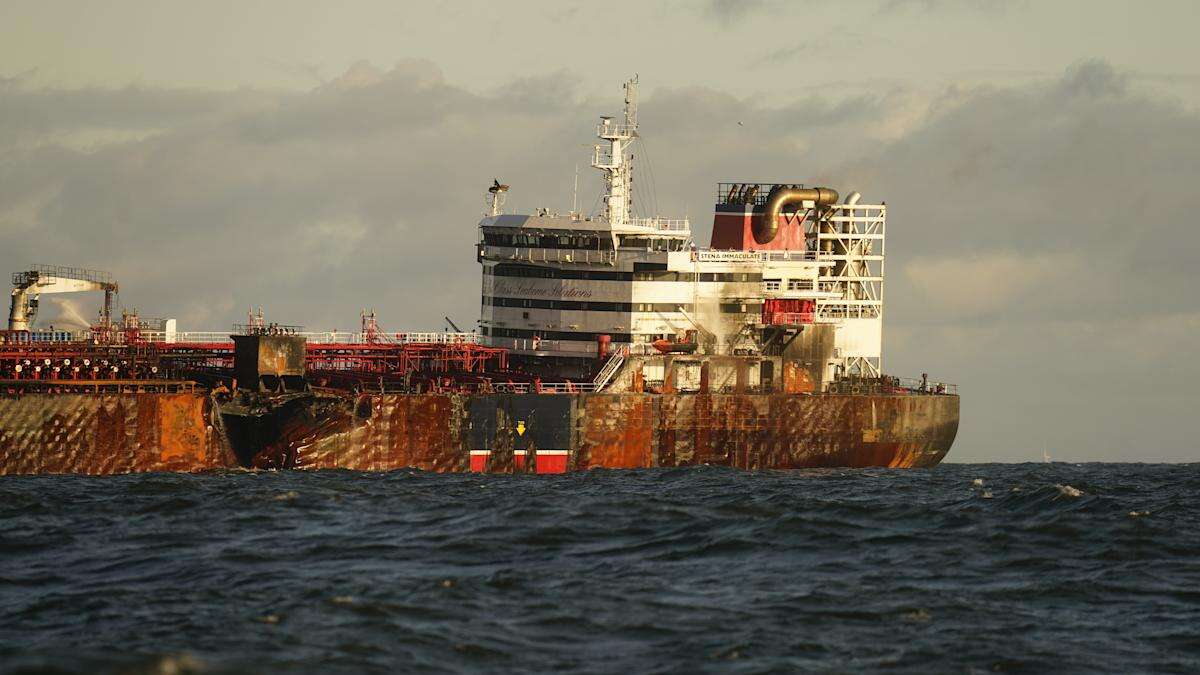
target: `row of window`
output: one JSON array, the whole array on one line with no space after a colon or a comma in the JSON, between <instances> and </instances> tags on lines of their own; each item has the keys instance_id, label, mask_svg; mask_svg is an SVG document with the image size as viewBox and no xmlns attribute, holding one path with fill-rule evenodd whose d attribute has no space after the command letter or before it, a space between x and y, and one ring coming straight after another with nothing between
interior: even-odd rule
<instances>
[{"instance_id":1,"label":"row of window","mask_svg":"<svg viewBox=\"0 0 1200 675\"><path fill-rule=\"evenodd\" d=\"M557 340L595 342L600 335L609 335L614 342L625 343L632 342L632 337L630 333L609 333L533 330L501 328L495 328L484 326L482 329L483 335L500 338L532 339L537 338L543 340Z\"/></svg>"},{"instance_id":2,"label":"row of window","mask_svg":"<svg viewBox=\"0 0 1200 675\"><path fill-rule=\"evenodd\" d=\"M619 239L621 248L629 248L663 252L674 252L682 250L685 243L683 239L663 238L652 238L637 236L621 236Z\"/></svg>"},{"instance_id":3,"label":"row of window","mask_svg":"<svg viewBox=\"0 0 1200 675\"><path fill-rule=\"evenodd\" d=\"M500 277L626 281L743 282L758 282L762 280L761 274L751 273L700 273L674 272L657 270L653 271L620 272L614 271L561 269L505 263L489 267L484 267L484 274Z\"/></svg>"},{"instance_id":4,"label":"row of window","mask_svg":"<svg viewBox=\"0 0 1200 675\"><path fill-rule=\"evenodd\" d=\"M661 271L633 272L633 280L638 281L717 282L760 282L762 274L742 273L696 273Z\"/></svg>"},{"instance_id":5,"label":"row of window","mask_svg":"<svg viewBox=\"0 0 1200 675\"><path fill-rule=\"evenodd\" d=\"M612 238L583 235L555 235L528 233L497 233L485 232L483 236L483 244L491 246L522 247L559 249L612 250Z\"/></svg>"},{"instance_id":6,"label":"row of window","mask_svg":"<svg viewBox=\"0 0 1200 675\"><path fill-rule=\"evenodd\" d=\"M787 291L801 291L814 289L814 283L812 279L787 279ZM764 291L781 291L782 279L763 279Z\"/></svg>"},{"instance_id":7,"label":"row of window","mask_svg":"<svg viewBox=\"0 0 1200 675\"><path fill-rule=\"evenodd\" d=\"M490 246L521 247L558 249L613 250L612 238L593 235L575 234L550 234L530 232L513 233L485 232L483 236L483 244ZM620 236L619 241L622 248L664 252L673 252L683 250L685 240L674 238L653 238L638 236Z\"/></svg>"},{"instance_id":8,"label":"row of window","mask_svg":"<svg viewBox=\"0 0 1200 675\"><path fill-rule=\"evenodd\" d=\"M595 302L564 300L553 300L529 298L508 298L484 296L483 301L484 306L519 308L530 308L575 311L648 312L676 312L681 306L684 311L691 312L693 308L692 303L640 303L618 302ZM736 313L757 312L761 310L761 304L731 303L724 303L719 305L721 313Z\"/></svg>"}]
</instances>

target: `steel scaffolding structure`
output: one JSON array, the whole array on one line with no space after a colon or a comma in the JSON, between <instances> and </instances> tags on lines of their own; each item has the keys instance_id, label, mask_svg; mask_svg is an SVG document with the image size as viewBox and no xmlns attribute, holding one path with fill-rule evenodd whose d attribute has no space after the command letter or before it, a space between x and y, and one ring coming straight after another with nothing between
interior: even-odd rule
<instances>
[{"instance_id":1,"label":"steel scaffolding structure","mask_svg":"<svg viewBox=\"0 0 1200 675\"><path fill-rule=\"evenodd\" d=\"M816 260L831 263L822 267L823 272L818 278L818 290L836 295L818 299L816 305L816 321L822 323L837 323L852 319L866 319L879 322L882 334L886 220L887 204L846 204L832 205L827 216L822 218L817 228ZM882 352L878 357L853 356L846 359L846 374L877 378L882 372Z\"/></svg>"}]
</instances>

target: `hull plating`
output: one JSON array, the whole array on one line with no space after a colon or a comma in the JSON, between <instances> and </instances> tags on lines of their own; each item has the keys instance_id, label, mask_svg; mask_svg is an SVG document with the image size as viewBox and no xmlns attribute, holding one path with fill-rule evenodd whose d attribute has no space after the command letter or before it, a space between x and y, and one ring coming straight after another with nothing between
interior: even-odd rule
<instances>
[{"instance_id":1,"label":"hull plating","mask_svg":"<svg viewBox=\"0 0 1200 675\"><path fill-rule=\"evenodd\" d=\"M209 396L197 393L142 393L138 394L34 394L17 397L0 397L0 474L111 474L158 471L190 472L233 466L237 463L221 431Z\"/></svg>"},{"instance_id":2,"label":"hull plating","mask_svg":"<svg viewBox=\"0 0 1200 675\"><path fill-rule=\"evenodd\" d=\"M135 395L38 395L0 399L0 473L67 473L98 474L149 471L192 471L241 466L288 469L340 468L375 472L410 467L437 472L556 472L597 468L623 469L711 464L747 469L789 469L815 467L926 467L938 464L950 449L959 426L958 396L857 396L765 394L713 394L457 395L453 394L329 396L290 402L266 415L217 414L210 398L201 394L139 394Z\"/></svg>"}]
</instances>

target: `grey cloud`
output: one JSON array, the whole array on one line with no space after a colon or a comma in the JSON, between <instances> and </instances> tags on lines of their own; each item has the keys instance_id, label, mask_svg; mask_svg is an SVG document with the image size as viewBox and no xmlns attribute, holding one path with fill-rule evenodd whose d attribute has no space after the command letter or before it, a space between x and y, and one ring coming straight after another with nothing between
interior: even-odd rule
<instances>
[{"instance_id":1,"label":"grey cloud","mask_svg":"<svg viewBox=\"0 0 1200 675\"><path fill-rule=\"evenodd\" d=\"M200 90L154 88L142 86L132 86L120 89L33 89L19 80L0 89L0 148L12 147L20 143L38 142L51 135L89 130L150 132L170 128L211 117L216 117L258 108L275 97L265 92L244 91L233 94Z\"/></svg>"},{"instance_id":2,"label":"grey cloud","mask_svg":"<svg viewBox=\"0 0 1200 675\"><path fill-rule=\"evenodd\" d=\"M751 18L784 14L793 15L806 11L836 7L839 3L822 0L793 1L773 0L708 0L697 5L704 16L727 25L736 25ZM859 4L870 6L863 11L879 14L922 13L964 11L994 14L1027 4L1016 0L958 0L950 3L945 0L875 0Z\"/></svg>"},{"instance_id":3,"label":"grey cloud","mask_svg":"<svg viewBox=\"0 0 1200 675\"><path fill-rule=\"evenodd\" d=\"M1200 169L1190 158L1200 153L1200 121L1194 113L1132 90L1103 62L1088 62L1071 69L1058 81L1023 88L982 90L965 96L922 128L889 147L881 157L859 165L859 172L871 181L886 184L893 195L924 194L936 185L936 193L921 203L922 228L896 242L897 252L938 250L961 255L990 250L1054 252L1084 255L1090 263L1085 277L1073 280L1103 294L1056 287L1040 292L1037 301L1023 309L1069 316L1098 312L1106 303L1123 302L1125 314L1154 313L1161 305L1161 283L1189 272L1183 262L1198 244L1187 214L1195 206L1190 188L1200 177ZM1172 298L1169 305L1190 311L1200 307L1194 298ZM1119 295L1109 286L1120 281Z\"/></svg>"},{"instance_id":4,"label":"grey cloud","mask_svg":"<svg viewBox=\"0 0 1200 675\"><path fill-rule=\"evenodd\" d=\"M825 34L803 40L791 46L770 50L750 61L750 66L793 64L802 60L812 62L835 62L845 58L846 51L861 48L869 44L880 45L894 44L894 40L882 35L873 36L841 27L835 27Z\"/></svg>"},{"instance_id":5,"label":"grey cloud","mask_svg":"<svg viewBox=\"0 0 1200 675\"><path fill-rule=\"evenodd\" d=\"M920 13L943 12L950 10L978 11L995 13L1005 11L1017 6L1022 6L1027 4L1018 0L955 0L951 2L944 0L883 0L880 4L880 11L884 13L913 11Z\"/></svg>"},{"instance_id":6,"label":"grey cloud","mask_svg":"<svg viewBox=\"0 0 1200 675\"><path fill-rule=\"evenodd\" d=\"M780 6L781 3L770 0L709 0L703 4L703 11L714 19L729 22L737 22L748 17Z\"/></svg>"},{"instance_id":7,"label":"grey cloud","mask_svg":"<svg viewBox=\"0 0 1200 675\"><path fill-rule=\"evenodd\" d=\"M21 84L37 73L38 68L34 67L10 76L0 75L0 87L9 87Z\"/></svg>"}]
</instances>

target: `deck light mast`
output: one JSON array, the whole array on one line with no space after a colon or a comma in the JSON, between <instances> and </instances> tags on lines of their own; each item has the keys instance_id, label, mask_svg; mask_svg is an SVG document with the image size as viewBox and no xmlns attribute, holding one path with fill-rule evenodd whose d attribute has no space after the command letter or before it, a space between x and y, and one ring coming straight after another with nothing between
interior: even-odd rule
<instances>
[{"instance_id":1,"label":"deck light mast","mask_svg":"<svg viewBox=\"0 0 1200 675\"><path fill-rule=\"evenodd\" d=\"M632 153L628 151L632 140L637 137L637 76L625 83L624 123L615 123L612 117L602 116L597 129L597 137L608 143L607 147L600 144L595 145L592 166L604 173L606 185L605 201L607 218L612 228L626 225L630 220L632 197Z\"/></svg>"}]
</instances>

